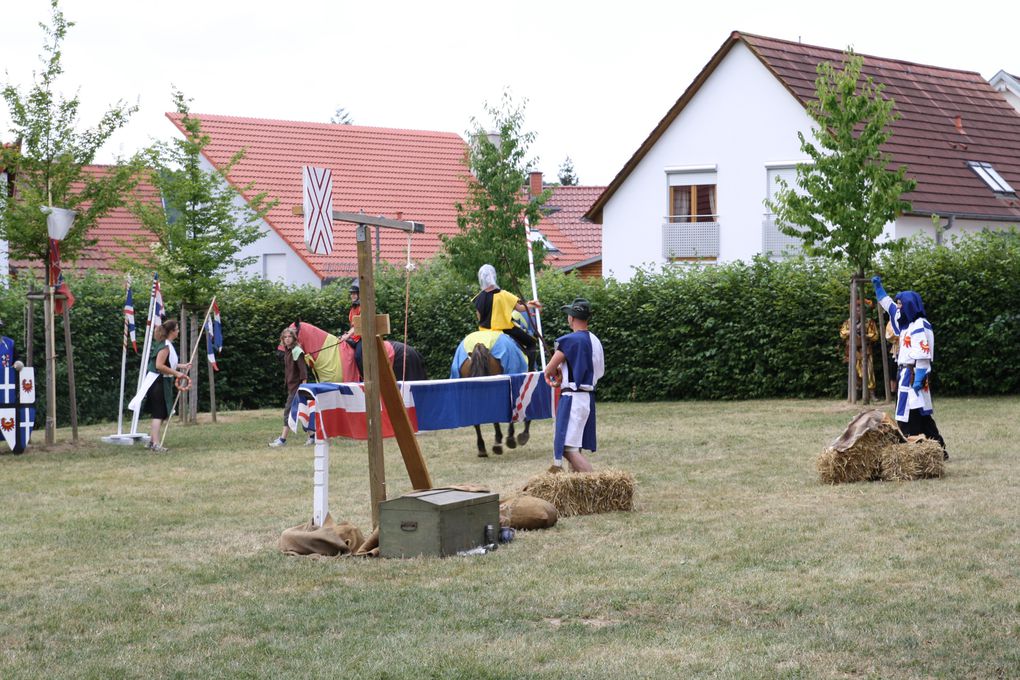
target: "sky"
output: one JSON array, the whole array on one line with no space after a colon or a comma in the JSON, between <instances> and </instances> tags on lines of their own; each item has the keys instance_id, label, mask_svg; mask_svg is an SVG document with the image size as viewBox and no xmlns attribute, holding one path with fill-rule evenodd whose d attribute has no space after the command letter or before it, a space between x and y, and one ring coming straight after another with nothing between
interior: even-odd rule
<instances>
[{"instance_id":1,"label":"sky","mask_svg":"<svg viewBox=\"0 0 1020 680\"><path fill-rule=\"evenodd\" d=\"M61 0L64 16L74 23L63 46L64 73L56 87L64 96L80 96L80 127L95 126L103 112L121 99L140 108L99 154L96 162L109 162L176 133L164 114L171 109L173 86L192 99L191 112L326 123L338 107L344 107L358 125L453 132L465 137L475 126L492 127L485 106L498 104L506 91L524 111L524 130L536 133L528 157L552 181L568 155L582 185L607 185L734 30L918 63L978 72L987 80L1000 70L1020 74L1020 53L1016 49L1017 3L995 0L978 4L914 2L751 2L720 0L714 2L527 0L515 2L389 0L385 2L225 0L176 0L170 4L133 0ZM38 24L50 18L49 0L4 0L0 16L0 81L27 91L39 69L44 35ZM11 139L8 107L0 101L0 139Z\"/></svg>"}]
</instances>

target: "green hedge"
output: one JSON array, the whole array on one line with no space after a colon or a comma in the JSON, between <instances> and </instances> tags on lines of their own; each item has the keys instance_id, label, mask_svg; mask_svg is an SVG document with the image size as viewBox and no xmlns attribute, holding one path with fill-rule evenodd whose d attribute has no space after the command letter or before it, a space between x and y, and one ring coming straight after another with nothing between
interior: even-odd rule
<instances>
[{"instance_id":1,"label":"green hedge","mask_svg":"<svg viewBox=\"0 0 1020 680\"><path fill-rule=\"evenodd\" d=\"M756 258L754 262L640 273L625 284L546 272L539 281L545 336L551 340L568 330L559 307L579 295L591 299L594 311L592 330L603 340L608 370L600 386L600 398L610 400L721 399L792 397L838 397L846 393L846 370L838 330L847 313L849 270L831 263L799 260L778 263ZM1020 235L1013 231L986 233L959 239L949 248L918 240L879 264L888 291L910 288L921 294L936 332L936 361L933 376L935 395L1012 394L1020 391L1020 364L1012 359L1020 354ZM216 379L217 402L220 409L276 407L285 399L281 366L274 353L280 329L297 319L338 334L345 330L349 303L346 280L321 289L288 289L276 284L250 280L227 286L219 295L225 345ZM71 311L80 423L115 418L119 384L122 284L92 274L70 281L78 302ZM409 285L408 341L424 354L430 377L446 378L456 344L475 327L471 299L475 292L438 260L413 272ZM391 315L392 339L404 340L405 269L383 266L377 272L378 309ZM5 334L14 338L25 355L26 285L16 283L0 293L0 314L6 323ZM68 423L66 370L62 329L57 332L59 424ZM40 387L44 384L42 306L35 304L34 358ZM148 292L144 286L135 295L140 344L143 334ZM132 358L127 373L128 397L137 377L137 359ZM200 360L202 408L206 408L206 363ZM167 300L171 316L179 312L172 300Z\"/></svg>"}]
</instances>

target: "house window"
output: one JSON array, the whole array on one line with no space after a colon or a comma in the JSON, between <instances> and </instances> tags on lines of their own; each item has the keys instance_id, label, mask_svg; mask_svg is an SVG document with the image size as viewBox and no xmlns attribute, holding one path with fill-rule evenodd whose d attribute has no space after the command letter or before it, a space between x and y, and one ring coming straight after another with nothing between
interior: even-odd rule
<instances>
[{"instance_id":1,"label":"house window","mask_svg":"<svg viewBox=\"0 0 1020 680\"><path fill-rule=\"evenodd\" d=\"M967 161L967 165L980 177L991 190L997 194L1001 194L1016 195L1015 190L1006 182L990 163L986 162L972 161Z\"/></svg>"},{"instance_id":2,"label":"house window","mask_svg":"<svg viewBox=\"0 0 1020 680\"><path fill-rule=\"evenodd\" d=\"M707 222L715 222L717 217L716 194L716 186L712 184L694 184L694 185L670 186L670 209L669 222L674 223Z\"/></svg>"}]
</instances>

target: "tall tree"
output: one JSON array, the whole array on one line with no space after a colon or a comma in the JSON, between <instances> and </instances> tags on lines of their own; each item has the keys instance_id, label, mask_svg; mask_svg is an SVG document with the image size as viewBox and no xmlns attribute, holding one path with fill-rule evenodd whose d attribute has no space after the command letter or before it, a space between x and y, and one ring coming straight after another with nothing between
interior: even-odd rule
<instances>
[{"instance_id":1,"label":"tall tree","mask_svg":"<svg viewBox=\"0 0 1020 680\"><path fill-rule=\"evenodd\" d=\"M350 113L343 107L337 107L334 114L329 121L333 124L348 125L353 125L354 121Z\"/></svg>"},{"instance_id":2,"label":"tall tree","mask_svg":"<svg viewBox=\"0 0 1020 680\"><path fill-rule=\"evenodd\" d=\"M254 193L246 200L234 202L239 193L253 192L253 183L236 189L226 181L228 173L245 155L244 149L238 150L224 166L208 168L203 164L202 151L211 141L202 131L201 120L190 115L189 102L181 92L174 90L173 95L176 110L180 115L185 137L166 142L158 142L145 152L148 180L160 193L162 205L138 199L131 202L131 210L155 238L139 237L132 246L130 255L120 261L124 268L157 269L166 298L179 301L188 309L204 308L229 275L254 262L256 257L239 257L238 252L262 236L261 220L274 205L264 193Z\"/></svg>"},{"instance_id":3,"label":"tall tree","mask_svg":"<svg viewBox=\"0 0 1020 680\"><path fill-rule=\"evenodd\" d=\"M889 169L890 159L880 148L891 138L890 124L897 119L894 101L883 96L884 85L875 83L871 77L860 78L864 59L849 50L844 56L842 69L824 61L817 67L816 98L806 107L815 124L812 134L819 146L807 141L802 133L798 133L801 149L813 162L796 166L798 191L781 179L775 199L764 202L775 213L778 226L783 233L800 238L808 255L848 261L854 270L848 328L857 339L851 339L848 373L848 395L851 403L857 400L855 365L857 348L863 350L862 383L867 372L869 345L866 339L864 297L860 288L865 272L870 270L878 252L893 247L891 242L878 242L884 226L911 206L902 196L915 188L916 182L906 176L906 168ZM866 404L870 399L862 384L861 393Z\"/></svg>"},{"instance_id":4,"label":"tall tree","mask_svg":"<svg viewBox=\"0 0 1020 680\"><path fill-rule=\"evenodd\" d=\"M913 190L917 183L906 175L906 167L889 170L890 158L880 148L891 136L889 125L899 117L894 108L894 101L883 96L884 85L874 83L871 77L861 78L863 59L851 50L846 53L841 70L827 61L818 65L816 83L816 100L808 103L807 110L817 126L811 132L818 146L806 140L802 133L798 133L801 149L813 162L796 167L798 191L779 178L780 188L773 200L767 200L766 205L775 214L778 226L783 233L801 238L807 254L848 261L860 277L870 269L876 255L892 244L878 241L885 225L910 208L910 203L902 198L903 194Z\"/></svg>"},{"instance_id":5,"label":"tall tree","mask_svg":"<svg viewBox=\"0 0 1020 680\"><path fill-rule=\"evenodd\" d=\"M548 189L529 200L527 192L528 174L535 161L527 159L528 149L536 133L523 131L523 104L518 108L509 93L505 92L499 107L486 105L486 112L493 119L496 131L492 140L479 122L473 117L469 148L466 162L472 174L468 176L468 197L465 203L456 203L459 234L441 237L445 253L455 270L465 281L476 282L478 268L488 262L496 268L502 284L512 291L511 285L527 276L528 266L525 224L536 225L541 217L541 208L551 194ZM545 252L540 243L534 243L535 268L540 268Z\"/></svg>"},{"instance_id":6,"label":"tall tree","mask_svg":"<svg viewBox=\"0 0 1020 680\"><path fill-rule=\"evenodd\" d=\"M48 241L46 219L39 206L51 205L76 210L78 214L73 227L61 243L61 259L73 260L82 248L95 243L87 235L100 217L124 202L124 197L134 183L134 166L121 162L101 173L84 171L110 136L124 125L137 108L121 102L106 112L94 127L78 131L79 96L65 98L55 91L56 83L63 70L61 49L68 30L75 23L65 19L57 0L51 0L51 25L39 23L46 37L41 56L42 71L33 74L34 82L25 93L11 83L4 83L2 91L12 122L13 145L0 145L0 164L13 179L13 197L0 195L0 238L8 240L11 257L21 259L46 259Z\"/></svg>"},{"instance_id":7,"label":"tall tree","mask_svg":"<svg viewBox=\"0 0 1020 680\"><path fill-rule=\"evenodd\" d=\"M558 171L558 180L562 186L574 186L578 185L579 180L575 172L573 163L570 157L568 155L561 164Z\"/></svg>"}]
</instances>

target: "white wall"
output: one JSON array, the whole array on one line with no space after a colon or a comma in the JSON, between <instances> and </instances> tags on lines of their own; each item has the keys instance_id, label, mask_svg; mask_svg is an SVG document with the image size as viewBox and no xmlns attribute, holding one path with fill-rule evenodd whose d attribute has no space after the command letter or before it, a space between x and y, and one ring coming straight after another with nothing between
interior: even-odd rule
<instances>
[{"instance_id":1,"label":"white wall","mask_svg":"<svg viewBox=\"0 0 1020 680\"><path fill-rule=\"evenodd\" d=\"M943 229L944 241L948 242L953 237L978 232L984 229L997 230L1005 229L1011 226L1017 226L1020 221L1006 222L986 220L977 220L955 219L951 229ZM935 236L935 231L930 217L904 216L898 219L895 226L895 238L909 238L922 233L934 240ZM944 216L940 221L944 228L948 221Z\"/></svg>"},{"instance_id":2,"label":"white wall","mask_svg":"<svg viewBox=\"0 0 1020 680\"><path fill-rule=\"evenodd\" d=\"M720 216L720 262L751 258L761 249L761 225L766 209L762 202L767 194L767 163L807 160L799 149L798 130L810 138L811 120L802 106L741 42L736 45L608 202L603 211L603 267L605 276L627 281L633 274L633 267L648 263L661 265L661 224L668 211L666 166L717 165L717 209Z\"/></svg>"},{"instance_id":3,"label":"white wall","mask_svg":"<svg viewBox=\"0 0 1020 680\"><path fill-rule=\"evenodd\" d=\"M270 277L292 286L312 285L318 288L321 284L320 279L285 240L264 220L259 220L263 235L259 240L241 249L237 254L238 259L255 255L256 259L253 264L241 269L239 275L254 278L265 278L266 266L265 254L282 256L283 263L278 256L270 258ZM246 203L239 195L235 195L234 204L240 212ZM210 171L214 168L205 157L201 157L203 169Z\"/></svg>"}]
</instances>

